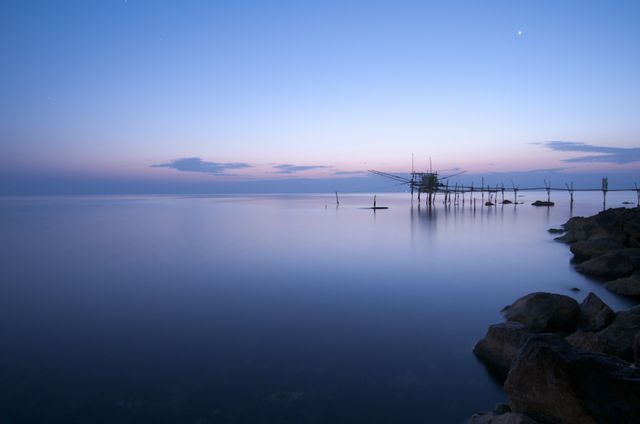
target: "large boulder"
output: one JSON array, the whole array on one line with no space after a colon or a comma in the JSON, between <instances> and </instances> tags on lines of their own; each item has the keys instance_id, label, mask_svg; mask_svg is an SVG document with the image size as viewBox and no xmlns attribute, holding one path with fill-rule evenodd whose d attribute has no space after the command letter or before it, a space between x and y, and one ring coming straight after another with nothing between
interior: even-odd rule
<instances>
[{"instance_id":1,"label":"large boulder","mask_svg":"<svg viewBox=\"0 0 640 424\"><path fill-rule=\"evenodd\" d=\"M579 330L564 339L573 346L583 350L595 353L605 353L606 347L604 340L598 336L595 332Z\"/></svg>"},{"instance_id":2,"label":"large boulder","mask_svg":"<svg viewBox=\"0 0 640 424\"><path fill-rule=\"evenodd\" d=\"M574 346L587 351L598 353L602 353L618 357L629 362L633 361L633 352L634 338L640 330L640 305L626 311L622 311L618 313L612 323L598 332L579 330L567 337L565 340Z\"/></svg>"},{"instance_id":3,"label":"large boulder","mask_svg":"<svg viewBox=\"0 0 640 424\"><path fill-rule=\"evenodd\" d=\"M595 228L595 224L591 218L579 217L571 217L563 226L567 233L555 239L557 240L569 243L588 239L589 234L592 228Z\"/></svg>"},{"instance_id":4,"label":"large boulder","mask_svg":"<svg viewBox=\"0 0 640 424\"><path fill-rule=\"evenodd\" d=\"M617 294L631 296L640 296L640 272L636 272L628 277L623 277L606 283L605 286L608 290Z\"/></svg>"},{"instance_id":5,"label":"large boulder","mask_svg":"<svg viewBox=\"0 0 640 424\"><path fill-rule=\"evenodd\" d=\"M630 362L633 361L633 343L635 335L640 331L640 305L627 310L619 312L612 323L597 334L600 341L604 347L603 352L607 354L616 356Z\"/></svg>"},{"instance_id":6,"label":"large boulder","mask_svg":"<svg viewBox=\"0 0 640 424\"><path fill-rule=\"evenodd\" d=\"M625 246L619 241L608 238L597 238L595 239L590 239L576 242L571 244L570 247L571 252L578 258L589 259L595 256L599 256L608 252L625 248Z\"/></svg>"},{"instance_id":7,"label":"large boulder","mask_svg":"<svg viewBox=\"0 0 640 424\"><path fill-rule=\"evenodd\" d=\"M591 291L580 305L580 328L585 331L597 332L603 329L613 321L615 317L615 312L596 295Z\"/></svg>"},{"instance_id":8,"label":"large boulder","mask_svg":"<svg viewBox=\"0 0 640 424\"><path fill-rule=\"evenodd\" d=\"M562 236L556 239L568 243L573 243L579 241L601 239L603 238L616 240L630 247L640 247L640 208L613 208L602 212L594 216L588 217L574 217L568 220L563 226L567 232Z\"/></svg>"},{"instance_id":9,"label":"large boulder","mask_svg":"<svg viewBox=\"0 0 640 424\"><path fill-rule=\"evenodd\" d=\"M538 421L554 424L640 423L640 370L630 367L628 363L612 357L582 351L573 347L561 338L554 335L537 335L530 338L525 344L508 376L504 386L513 412L524 414Z\"/></svg>"},{"instance_id":10,"label":"large boulder","mask_svg":"<svg viewBox=\"0 0 640 424\"><path fill-rule=\"evenodd\" d=\"M533 333L527 331L524 324L512 321L504 323L491 325L488 330L486 336L475 345L473 352L484 362L501 369L506 370L510 368L520 349Z\"/></svg>"},{"instance_id":11,"label":"large boulder","mask_svg":"<svg viewBox=\"0 0 640 424\"><path fill-rule=\"evenodd\" d=\"M524 296L515 301L512 305L505 307L502 312L506 319L510 321L514 321L522 323L529 332L556 332L570 334L575 330L579 320L579 304L573 299L564 295L540 292L536 292Z\"/></svg>"},{"instance_id":12,"label":"large boulder","mask_svg":"<svg viewBox=\"0 0 640 424\"><path fill-rule=\"evenodd\" d=\"M628 276L634 271L634 263L631 255L627 254L628 249L609 252L590 259L582 263L577 265L575 269L580 272L589 276L605 278L616 278Z\"/></svg>"},{"instance_id":13,"label":"large boulder","mask_svg":"<svg viewBox=\"0 0 640 424\"><path fill-rule=\"evenodd\" d=\"M639 218L640 213L636 213L634 218L631 217L623 223L623 230L627 236L627 244L631 247L640 247L640 216Z\"/></svg>"}]
</instances>

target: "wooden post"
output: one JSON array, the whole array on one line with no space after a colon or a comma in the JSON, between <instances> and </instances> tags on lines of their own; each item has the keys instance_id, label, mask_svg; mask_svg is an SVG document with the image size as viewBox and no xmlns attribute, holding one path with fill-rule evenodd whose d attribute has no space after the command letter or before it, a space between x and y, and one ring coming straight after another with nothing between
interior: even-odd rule
<instances>
[{"instance_id":1,"label":"wooden post","mask_svg":"<svg viewBox=\"0 0 640 424\"><path fill-rule=\"evenodd\" d=\"M635 188L637 195L637 207L640 207L640 189L637 183L635 183Z\"/></svg>"},{"instance_id":2,"label":"wooden post","mask_svg":"<svg viewBox=\"0 0 640 424\"><path fill-rule=\"evenodd\" d=\"M336 190L335 194L336 200L336 204L338 207L340 203L339 200L338 193Z\"/></svg>"},{"instance_id":3,"label":"wooden post","mask_svg":"<svg viewBox=\"0 0 640 424\"><path fill-rule=\"evenodd\" d=\"M484 203L484 177L482 177L481 186L481 194L482 200L481 198L483 205Z\"/></svg>"},{"instance_id":4,"label":"wooden post","mask_svg":"<svg viewBox=\"0 0 640 424\"><path fill-rule=\"evenodd\" d=\"M565 182L565 185L567 188L570 194L570 204L573 205L574 201L574 195L573 197L574 190L573 183L572 181L570 185L567 185Z\"/></svg>"},{"instance_id":5,"label":"wooden post","mask_svg":"<svg viewBox=\"0 0 640 424\"><path fill-rule=\"evenodd\" d=\"M514 183L512 179L511 181L512 187L513 187L514 195L514 205L517 205L517 193L519 188L519 184L517 187Z\"/></svg>"},{"instance_id":6,"label":"wooden post","mask_svg":"<svg viewBox=\"0 0 640 424\"><path fill-rule=\"evenodd\" d=\"M504 204L504 191L505 193L504 185L505 184L501 183L501 189L502 201Z\"/></svg>"},{"instance_id":7,"label":"wooden post","mask_svg":"<svg viewBox=\"0 0 640 424\"><path fill-rule=\"evenodd\" d=\"M551 187L551 183L550 181L548 182L545 180L544 179L545 189L547 193L547 202L550 202L550 195Z\"/></svg>"},{"instance_id":8,"label":"wooden post","mask_svg":"<svg viewBox=\"0 0 640 424\"><path fill-rule=\"evenodd\" d=\"M603 201L603 209L606 208L606 197L608 189L608 179L607 177L603 177L602 179L602 183Z\"/></svg>"}]
</instances>

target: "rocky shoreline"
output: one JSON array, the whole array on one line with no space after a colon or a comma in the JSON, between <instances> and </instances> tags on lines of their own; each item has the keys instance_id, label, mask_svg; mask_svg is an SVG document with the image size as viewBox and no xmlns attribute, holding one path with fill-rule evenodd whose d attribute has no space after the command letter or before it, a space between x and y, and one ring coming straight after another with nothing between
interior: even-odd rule
<instances>
[{"instance_id":1,"label":"rocky shoreline","mask_svg":"<svg viewBox=\"0 0 640 424\"><path fill-rule=\"evenodd\" d=\"M505 375L504 388L510 403L497 405L493 411L472 415L469 424L531 424L640 423L640 305L616 313L594 293L589 293L581 303L566 295L537 292L522 297L502 310L505 322L490 326L485 337L474 346L475 355L491 369ZM562 228L549 231L563 233L557 240L568 243L574 256L575 270L603 282L608 290L626 296L640 296L640 208L618 208L604 211L591 217L573 217Z\"/></svg>"}]
</instances>

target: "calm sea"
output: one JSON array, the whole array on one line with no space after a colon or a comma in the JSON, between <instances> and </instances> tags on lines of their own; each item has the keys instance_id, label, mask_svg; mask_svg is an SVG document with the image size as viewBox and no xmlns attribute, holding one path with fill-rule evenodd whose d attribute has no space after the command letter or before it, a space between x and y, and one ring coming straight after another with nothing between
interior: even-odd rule
<instances>
[{"instance_id":1,"label":"calm sea","mask_svg":"<svg viewBox=\"0 0 640 424\"><path fill-rule=\"evenodd\" d=\"M360 208L372 205L372 195L343 195L338 209L333 195L28 197L0 199L0 423L463 423L475 411L490 409L504 398L500 386L470 352L489 324L501 321L500 308L530 291L552 291L582 299L592 290L617 310L626 303L572 270L568 246L553 241L546 229L560 225L573 215L593 214L602 208L601 195L578 193L572 210L565 193L553 194L554 208L535 208L528 203L547 196L528 192L521 205L471 208L469 202L444 208L440 201L432 212L412 205L408 194L378 194L378 204L391 207L377 212ZM621 206L622 200L635 201L635 194L609 194L609 206Z\"/></svg>"}]
</instances>

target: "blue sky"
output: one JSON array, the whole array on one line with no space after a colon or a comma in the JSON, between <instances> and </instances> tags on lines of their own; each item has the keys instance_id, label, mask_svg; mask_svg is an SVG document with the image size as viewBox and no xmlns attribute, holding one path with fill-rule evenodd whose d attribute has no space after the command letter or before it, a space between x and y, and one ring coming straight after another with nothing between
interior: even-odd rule
<instances>
[{"instance_id":1,"label":"blue sky","mask_svg":"<svg viewBox=\"0 0 640 424\"><path fill-rule=\"evenodd\" d=\"M408 171L414 153L418 168L426 169L430 155L438 169L461 168L479 174L551 170L562 175L618 175L621 184L631 183L639 170L640 126L640 2L632 1L342 1L242 2L132 0L34 1L3 1L2 6L0 88L0 172L6 182L3 192L84 190L139 191L195 190L208 186L221 191L252 183L262 192L303 186L299 180L362 180L365 170ZM55 180L57 189L45 189Z\"/></svg>"}]
</instances>

